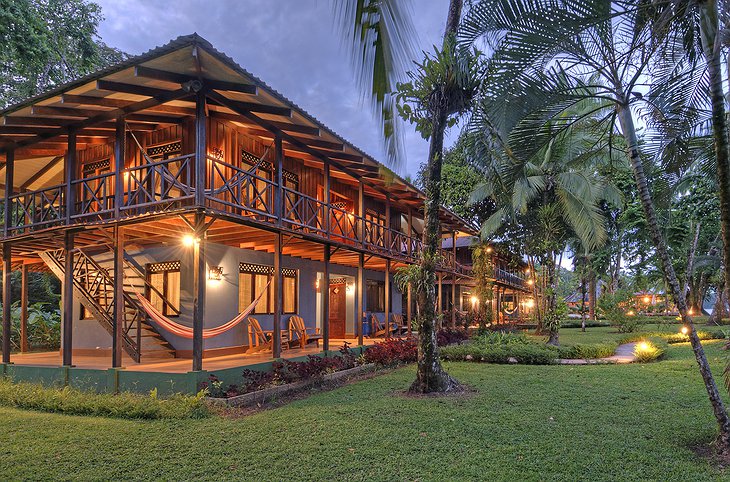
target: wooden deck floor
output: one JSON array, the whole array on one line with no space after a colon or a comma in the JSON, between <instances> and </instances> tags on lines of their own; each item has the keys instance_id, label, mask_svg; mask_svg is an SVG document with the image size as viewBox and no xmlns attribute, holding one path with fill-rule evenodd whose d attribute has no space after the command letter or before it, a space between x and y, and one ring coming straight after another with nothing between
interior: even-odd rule
<instances>
[{"instance_id":1,"label":"wooden deck floor","mask_svg":"<svg viewBox=\"0 0 730 482\"><path fill-rule=\"evenodd\" d=\"M124 362L124 368L128 371L169 373L185 373L191 370L192 360L183 358L143 360L140 364L125 355ZM249 354L238 354L213 357L203 359L203 369L209 371L252 365L273 360L271 351ZM13 353L10 361L15 365L58 367L62 363L60 351L47 352ZM74 355L73 360L74 366L78 368L99 369L105 370L111 367L111 360L109 356L90 356ZM321 352L321 348L312 345L304 349L289 349L282 352L282 358L289 359ZM357 346L357 339L331 339L330 344L331 350L338 350L346 340L352 346ZM375 339L364 338L364 345L371 345L379 341Z\"/></svg>"}]
</instances>

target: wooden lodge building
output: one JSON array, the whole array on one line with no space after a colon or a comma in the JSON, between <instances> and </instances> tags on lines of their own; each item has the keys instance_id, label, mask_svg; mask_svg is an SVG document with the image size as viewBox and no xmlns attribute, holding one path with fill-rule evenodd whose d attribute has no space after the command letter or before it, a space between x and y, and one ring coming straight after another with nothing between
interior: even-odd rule
<instances>
[{"instance_id":1,"label":"wooden lodge building","mask_svg":"<svg viewBox=\"0 0 730 482\"><path fill-rule=\"evenodd\" d=\"M376 332L371 312L380 320L402 313L408 327L413 305L394 286L391 275L397 267L416 261L421 248L423 193L362 152L214 48L195 33L28 100L0 112L4 213L2 236L4 334L10 330L10 270L23 270L22 318L27 318L27 270L51 270L62 282L62 340L60 354L10 353L10 336L3 337L2 361L6 369L28 365L180 372L246 365L244 354L269 349L255 360L270 360L291 347L293 353L339 347L344 339L363 346ZM474 228L447 209L440 212L444 239L450 240L450 249L443 249L439 275L452 301L460 299L461 285L470 281L470 267L456 258L457 239L474 234ZM295 314L305 323L307 341L291 322Z\"/></svg>"}]
</instances>

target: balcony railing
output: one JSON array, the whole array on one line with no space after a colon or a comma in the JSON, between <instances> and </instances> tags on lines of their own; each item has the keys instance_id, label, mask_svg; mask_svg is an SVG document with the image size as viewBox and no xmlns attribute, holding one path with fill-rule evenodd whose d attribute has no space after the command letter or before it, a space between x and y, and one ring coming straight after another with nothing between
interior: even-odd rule
<instances>
[{"instance_id":1,"label":"balcony railing","mask_svg":"<svg viewBox=\"0 0 730 482\"><path fill-rule=\"evenodd\" d=\"M417 262L422 250L422 239L401 232L369 219L365 219L339 205L332 205L288 187L282 186L281 220L276 212L278 187L276 183L255 173L214 158L207 157L204 200L207 209L230 216L283 227L288 230L362 248L377 254L387 255L405 262ZM119 197L115 196L116 177L115 173L105 173L72 181L72 191L75 200L70 219L66 215L66 184L61 184L36 191L14 194L9 197L11 215L8 224L8 236L16 236L47 228L67 224L114 221L148 213L168 212L195 206L195 155L185 155L125 169L122 173L123 194ZM443 249L441 253L444 267L459 273L468 274L468 269L455 261L452 251Z\"/></svg>"},{"instance_id":2,"label":"balcony railing","mask_svg":"<svg viewBox=\"0 0 730 482\"><path fill-rule=\"evenodd\" d=\"M495 279L503 283L516 287L522 288L526 288L527 284L525 278L514 273L500 268L495 268Z\"/></svg>"}]
</instances>

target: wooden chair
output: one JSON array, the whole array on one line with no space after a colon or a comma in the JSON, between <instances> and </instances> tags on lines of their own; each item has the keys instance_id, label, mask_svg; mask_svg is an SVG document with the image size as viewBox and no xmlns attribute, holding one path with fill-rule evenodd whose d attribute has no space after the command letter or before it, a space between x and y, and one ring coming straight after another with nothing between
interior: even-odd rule
<instances>
[{"instance_id":1,"label":"wooden chair","mask_svg":"<svg viewBox=\"0 0 730 482\"><path fill-rule=\"evenodd\" d=\"M407 327L405 323L404 324L404 319L402 314L398 314L394 313L392 315L392 323L395 324L397 332L401 334L407 333Z\"/></svg>"},{"instance_id":2,"label":"wooden chair","mask_svg":"<svg viewBox=\"0 0 730 482\"><path fill-rule=\"evenodd\" d=\"M253 317L248 317L248 329L249 353L271 350L273 350L273 330L262 330L259 321ZM289 336L287 330L281 330L281 346L283 350L289 347Z\"/></svg>"},{"instance_id":3,"label":"wooden chair","mask_svg":"<svg viewBox=\"0 0 730 482\"><path fill-rule=\"evenodd\" d=\"M323 338L319 328L307 328L303 319L297 315L293 315L288 319L289 326L288 339L291 344L298 342L301 348L305 348L308 343L314 342L318 348L319 346L319 340Z\"/></svg>"},{"instance_id":4,"label":"wooden chair","mask_svg":"<svg viewBox=\"0 0 730 482\"><path fill-rule=\"evenodd\" d=\"M371 330L370 337L389 336L395 333L399 330L398 325L392 322L388 323L388 328L386 328L386 323L380 321L373 312L371 315Z\"/></svg>"}]
</instances>

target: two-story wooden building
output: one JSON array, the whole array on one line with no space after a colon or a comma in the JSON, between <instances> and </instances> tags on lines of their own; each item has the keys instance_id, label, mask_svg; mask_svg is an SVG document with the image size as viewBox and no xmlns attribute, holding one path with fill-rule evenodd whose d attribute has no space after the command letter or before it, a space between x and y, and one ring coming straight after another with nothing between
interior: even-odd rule
<instances>
[{"instance_id":1,"label":"two-story wooden building","mask_svg":"<svg viewBox=\"0 0 730 482\"><path fill-rule=\"evenodd\" d=\"M272 336L272 355L277 358L287 346L286 331L291 315L299 315L312 333L319 332L324 350L346 338L361 345L367 341L369 311L383 318L402 311L410 318L409 304L395 288L390 278L396 267L416 261L421 250L423 193L351 144L196 35L190 35L43 94L0 112L4 215L2 234L4 333L10 332L10 270L49 269L62 280L62 343L59 364L82 366L89 357L108 360L109 367L138 366L155 359L190 358L193 370L202 370L204 358L239 357L251 349L247 316L237 320L241 312L251 316ZM445 240L473 234L473 228L445 208L440 214ZM441 277L467 281L470 271L456 261L455 249L444 249ZM3 363L12 361L8 336L3 342ZM32 363L34 358L19 356L15 364ZM23 314L27 314L27 296L22 295Z\"/></svg>"}]
</instances>

